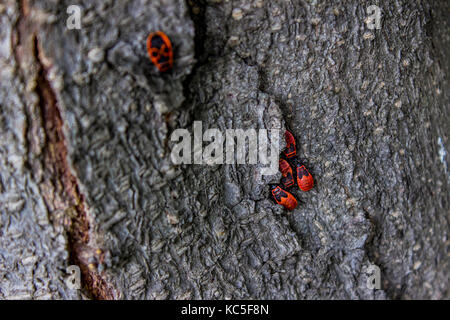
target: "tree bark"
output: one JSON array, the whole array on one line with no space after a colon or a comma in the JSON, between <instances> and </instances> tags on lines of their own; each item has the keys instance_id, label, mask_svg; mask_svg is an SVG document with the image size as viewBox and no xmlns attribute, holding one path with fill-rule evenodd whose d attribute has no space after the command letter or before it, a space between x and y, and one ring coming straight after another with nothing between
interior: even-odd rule
<instances>
[{"instance_id":1,"label":"tree bark","mask_svg":"<svg viewBox=\"0 0 450 320\"><path fill-rule=\"evenodd\" d=\"M74 1L6 0L0 6L0 299L250 299L450 299L449 226L449 93L450 5L445 1L307 1L220 0L102 1L81 1L81 29L67 29L67 7ZM298 153L315 178L315 188L307 193L294 191L300 205L290 214L269 200L268 183L278 183L280 174L259 179L261 165L173 165L171 133L178 128L192 129L193 121L202 121L203 128L267 129L277 127L290 130L297 138ZM172 40L175 61L171 73L160 74L147 57L145 43L148 33L162 29ZM82 275L82 290L72 290L65 284L67 266L79 265ZM381 290L369 289L366 284L373 264L381 269ZM370 29L367 8L375 3L381 10L380 29Z\"/></svg>"}]
</instances>

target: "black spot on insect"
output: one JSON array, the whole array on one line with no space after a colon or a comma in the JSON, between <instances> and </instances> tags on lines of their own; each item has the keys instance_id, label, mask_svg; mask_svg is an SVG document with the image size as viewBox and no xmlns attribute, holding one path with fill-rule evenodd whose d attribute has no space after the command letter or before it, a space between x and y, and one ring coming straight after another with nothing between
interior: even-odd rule
<instances>
[{"instance_id":1,"label":"black spot on insect","mask_svg":"<svg viewBox=\"0 0 450 320\"><path fill-rule=\"evenodd\" d=\"M158 59L158 63L162 63L167 62L169 61L169 57L163 55Z\"/></svg>"},{"instance_id":2,"label":"black spot on insect","mask_svg":"<svg viewBox=\"0 0 450 320\"><path fill-rule=\"evenodd\" d=\"M161 36L155 35L151 40L151 45L152 47L160 49L164 43L164 41Z\"/></svg>"},{"instance_id":3,"label":"black spot on insect","mask_svg":"<svg viewBox=\"0 0 450 320\"><path fill-rule=\"evenodd\" d=\"M304 175L305 177L309 176L309 175L308 171L305 168L301 167L303 168L299 168L298 173L298 178L301 179Z\"/></svg>"}]
</instances>

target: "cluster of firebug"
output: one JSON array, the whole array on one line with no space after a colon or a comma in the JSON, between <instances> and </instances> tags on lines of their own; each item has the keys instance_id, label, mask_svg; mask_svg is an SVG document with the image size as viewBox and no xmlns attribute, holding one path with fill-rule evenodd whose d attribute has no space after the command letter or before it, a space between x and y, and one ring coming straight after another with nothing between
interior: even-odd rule
<instances>
[{"instance_id":1,"label":"cluster of firebug","mask_svg":"<svg viewBox=\"0 0 450 320\"><path fill-rule=\"evenodd\" d=\"M303 164L299 160L296 156L297 155L296 148L296 142L294 137L290 131L285 131L286 148L282 153L279 162L279 167L282 177L279 185L271 185L271 198L278 204L283 206L290 211L295 209L298 203L295 197L288 191L297 186L301 191L308 191L312 189L314 185L314 181L312 176Z\"/></svg>"}]
</instances>

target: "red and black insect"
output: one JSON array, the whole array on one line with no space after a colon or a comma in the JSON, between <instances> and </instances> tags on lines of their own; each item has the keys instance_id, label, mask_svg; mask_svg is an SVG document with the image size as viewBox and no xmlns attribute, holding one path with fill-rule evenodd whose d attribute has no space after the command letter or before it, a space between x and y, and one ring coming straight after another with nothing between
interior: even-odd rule
<instances>
[{"instance_id":1,"label":"red and black insect","mask_svg":"<svg viewBox=\"0 0 450 320\"><path fill-rule=\"evenodd\" d=\"M286 149L283 151L285 155L288 159L293 157L296 156L296 146L295 139L291 132L287 131L285 133Z\"/></svg>"},{"instance_id":2,"label":"red and black insect","mask_svg":"<svg viewBox=\"0 0 450 320\"><path fill-rule=\"evenodd\" d=\"M173 54L172 45L170 40L166 34L160 31L149 34L147 41L147 50L151 60L153 64L157 67L160 72L164 72L168 71L172 68L173 64Z\"/></svg>"},{"instance_id":3,"label":"red and black insect","mask_svg":"<svg viewBox=\"0 0 450 320\"><path fill-rule=\"evenodd\" d=\"M274 202L283 206L288 210L294 210L297 206L298 202L292 194L285 190L292 187L296 181L300 190L304 191L308 191L313 188L314 184L313 178L304 165L301 164L296 156L296 142L292 133L286 130L285 133L286 147L281 156L284 157L279 160L279 169L282 174L281 184L284 189L283 189L278 185L270 185L271 193L271 197Z\"/></svg>"},{"instance_id":4,"label":"red and black insect","mask_svg":"<svg viewBox=\"0 0 450 320\"><path fill-rule=\"evenodd\" d=\"M291 211L295 209L297 205L297 201L292 194L284 190L280 187L280 186L275 185L271 186L271 192L273 199L276 203L281 205L284 206L287 210Z\"/></svg>"},{"instance_id":5,"label":"red and black insect","mask_svg":"<svg viewBox=\"0 0 450 320\"><path fill-rule=\"evenodd\" d=\"M297 163L296 165L297 183L299 188L303 191L308 191L312 189L314 185L314 181L312 176L306 168L305 166L300 163Z\"/></svg>"},{"instance_id":6,"label":"red and black insect","mask_svg":"<svg viewBox=\"0 0 450 320\"><path fill-rule=\"evenodd\" d=\"M293 173L293 171L291 167L287 161L283 159L279 159L279 167L281 174L282 172L282 177L281 182L284 187L284 188L288 188L294 185L295 183Z\"/></svg>"}]
</instances>

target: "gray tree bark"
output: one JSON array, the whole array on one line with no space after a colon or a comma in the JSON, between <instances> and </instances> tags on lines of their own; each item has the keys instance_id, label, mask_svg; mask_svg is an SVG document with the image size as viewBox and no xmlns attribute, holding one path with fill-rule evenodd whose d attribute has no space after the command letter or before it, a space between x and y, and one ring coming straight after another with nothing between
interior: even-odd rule
<instances>
[{"instance_id":1,"label":"gray tree bark","mask_svg":"<svg viewBox=\"0 0 450 320\"><path fill-rule=\"evenodd\" d=\"M447 1L283 1L243 0L77 1L1 1L0 7L0 299L122 299L242 299L253 298L278 299L449 299L449 224L449 92L450 7ZM191 128L194 120L201 120L204 128L271 128L277 124L292 131L298 140L298 151L315 178L316 186L308 193L293 192L301 204L290 214L268 200L268 184L279 181L279 175L258 179L259 165L175 165L170 161L171 133L178 128ZM161 75L149 61L144 43L148 33L162 29L172 40L175 56L173 72ZM82 290L71 290L65 283L67 266L74 264L82 268ZM67 6L76 4L82 8L81 30L67 29ZM366 285L371 264L381 268L381 290L368 289ZM381 29L369 29L367 7L377 5L381 10Z\"/></svg>"}]
</instances>

